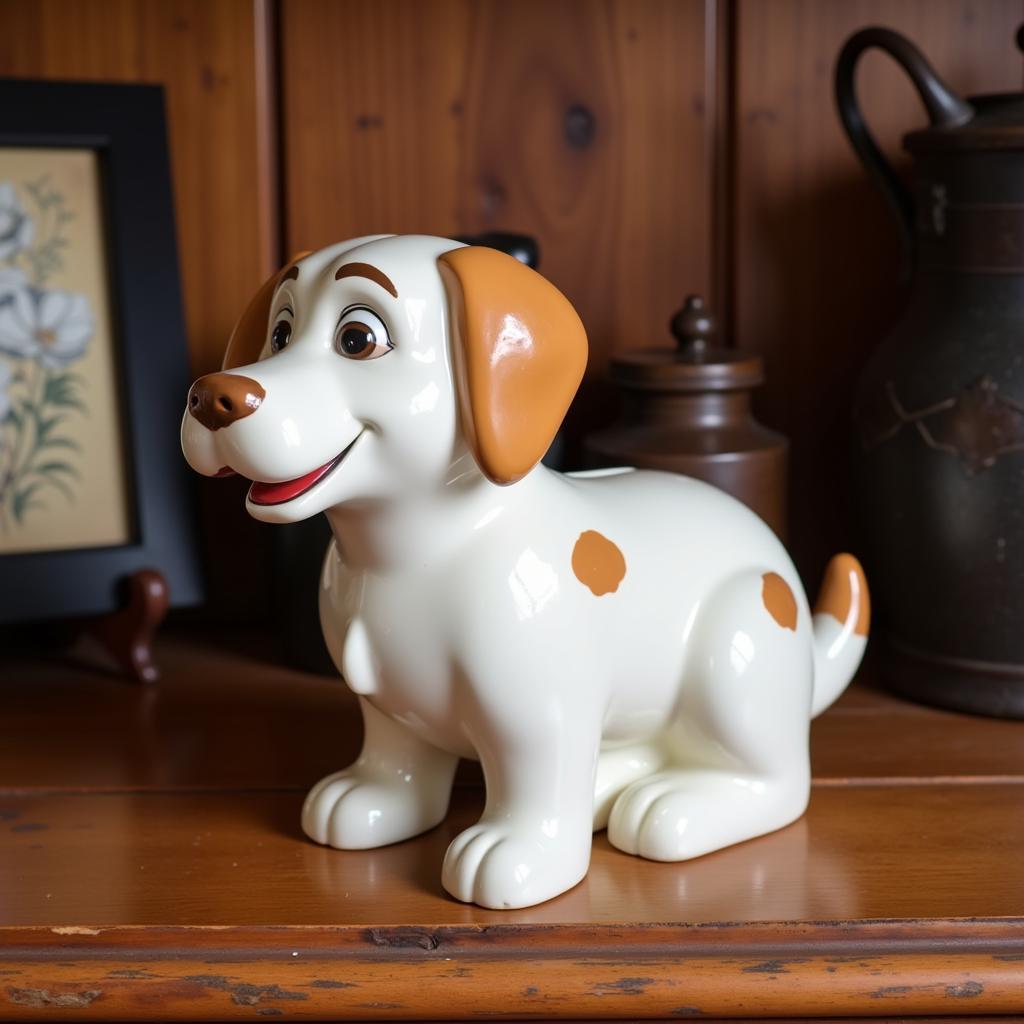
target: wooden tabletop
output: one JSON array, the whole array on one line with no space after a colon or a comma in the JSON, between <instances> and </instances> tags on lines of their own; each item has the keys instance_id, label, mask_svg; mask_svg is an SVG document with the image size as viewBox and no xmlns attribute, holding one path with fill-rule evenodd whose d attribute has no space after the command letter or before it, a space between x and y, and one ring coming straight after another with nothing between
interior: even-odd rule
<instances>
[{"instance_id":1,"label":"wooden tabletop","mask_svg":"<svg viewBox=\"0 0 1024 1024\"><path fill-rule=\"evenodd\" d=\"M972 718L911 705L860 681L812 727L815 789L807 816L778 833L684 864L656 864L620 854L599 834L588 879L569 893L528 911L496 912L456 903L439 886L440 865L447 843L481 811L482 795L475 767L462 772L447 822L419 839L372 852L341 852L314 846L298 830L299 810L307 786L352 758L359 739L353 699L339 682L282 668L252 634L165 637L158 649L164 680L143 690L98 671L87 658L0 662L0 1019L218 1019L290 1016L308 1019L433 1019L483 1017L879 1016L1024 1013L1024 723Z\"/></svg>"}]
</instances>

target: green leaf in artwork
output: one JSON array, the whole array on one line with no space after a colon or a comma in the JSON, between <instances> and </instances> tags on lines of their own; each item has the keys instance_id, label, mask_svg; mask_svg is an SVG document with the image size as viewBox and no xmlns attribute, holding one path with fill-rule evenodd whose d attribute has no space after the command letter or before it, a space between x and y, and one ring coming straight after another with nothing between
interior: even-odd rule
<instances>
[{"instance_id":1,"label":"green leaf in artwork","mask_svg":"<svg viewBox=\"0 0 1024 1024\"><path fill-rule=\"evenodd\" d=\"M69 464L62 462L46 462L34 466L33 470L37 472L45 474L66 473L73 477L80 477L79 471Z\"/></svg>"},{"instance_id":2,"label":"green leaf in artwork","mask_svg":"<svg viewBox=\"0 0 1024 1024\"><path fill-rule=\"evenodd\" d=\"M85 412L85 406L75 392L75 386L80 378L73 374L68 373L58 375L48 378L44 386L43 401L58 406L73 407Z\"/></svg>"},{"instance_id":3,"label":"green leaf in artwork","mask_svg":"<svg viewBox=\"0 0 1024 1024\"><path fill-rule=\"evenodd\" d=\"M48 485L61 492L65 497L69 503L74 504L75 500L74 494L70 486L62 479L57 475L53 473L48 473L41 475L40 486Z\"/></svg>"},{"instance_id":4,"label":"green leaf in artwork","mask_svg":"<svg viewBox=\"0 0 1024 1024\"><path fill-rule=\"evenodd\" d=\"M80 451L81 447L78 443L68 438L58 437L49 437L41 447L50 448L63 448L75 451Z\"/></svg>"},{"instance_id":5,"label":"green leaf in artwork","mask_svg":"<svg viewBox=\"0 0 1024 1024\"><path fill-rule=\"evenodd\" d=\"M50 434L65 418L61 413L45 419L39 414L37 410L33 409L36 418L38 443L43 446L47 441Z\"/></svg>"},{"instance_id":6,"label":"green leaf in artwork","mask_svg":"<svg viewBox=\"0 0 1024 1024\"><path fill-rule=\"evenodd\" d=\"M41 484L29 484L29 485L13 494L12 510L15 520L20 524L23 520L25 512L34 507L45 507L42 503L31 500L33 494L40 489Z\"/></svg>"}]
</instances>

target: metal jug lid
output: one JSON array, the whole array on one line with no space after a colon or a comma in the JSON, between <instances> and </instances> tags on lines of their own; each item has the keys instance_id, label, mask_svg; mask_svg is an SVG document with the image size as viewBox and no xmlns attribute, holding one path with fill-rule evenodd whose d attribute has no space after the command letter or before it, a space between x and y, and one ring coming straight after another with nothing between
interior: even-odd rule
<instances>
[{"instance_id":1,"label":"metal jug lid","mask_svg":"<svg viewBox=\"0 0 1024 1024\"><path fill-rule=\"evenodd\" d=\"M966 104L974 110L974 116L960 124L935 125L907 133L903 139L903 147L911 153L1024 150L1024 93L1002 93L967 97Z\"/></svg>"},{"instance_id":2,"label":"metal jug lid","mask_svg":"<svg viewBox=\"0 0 1024 1024\"><path fill-rule=\"evenodd\" d=\"M940 88L948 91L951 106L938 123L907 133L903 139L904 148L913 153L995 150L1024 150L1024 92L1006 92L969 96L964 102L932 72L932 79ZM1024 25L1017 31L1015 39L1018 48L1024 51ZM958 100L962 105L959 110L955 109Z\"/></svg>"}]
</instances>

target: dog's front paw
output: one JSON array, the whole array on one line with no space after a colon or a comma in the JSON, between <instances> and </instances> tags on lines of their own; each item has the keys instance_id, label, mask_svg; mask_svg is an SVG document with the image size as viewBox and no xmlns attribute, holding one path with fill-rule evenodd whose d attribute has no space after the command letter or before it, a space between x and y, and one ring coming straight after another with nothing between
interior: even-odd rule
<instances>
[{"instance_id":1,"label":"dog's front paw","mask_svg":"<svg viewBox=\"0 0 1024 1024\"><path fill-rule=\"evenodd\" d=\"M341 849L369 849L405 840L437 826L447 811L448 789L433 792L429 787L402 781L385 783L351 768L326 777L314 786L306 798L302 813L302 827L307 836L317 842Z\"/></svg>"},{"instance_id":2,"label":"dog's front paw","mask_svg":"<svg viewBox=\"0 0 1024 1024\"><path fill-rule=\"evenodd\" d=\"M514 909L538 904L554 897L574 886L584 877L589 865L591 835L588 827L577 838L552 840L538 831L504 822L481 822L462 832L449 847L442 867L442 884L451 895L464 902L473 902L490 909Z\"/></svg>"}]
</instances>

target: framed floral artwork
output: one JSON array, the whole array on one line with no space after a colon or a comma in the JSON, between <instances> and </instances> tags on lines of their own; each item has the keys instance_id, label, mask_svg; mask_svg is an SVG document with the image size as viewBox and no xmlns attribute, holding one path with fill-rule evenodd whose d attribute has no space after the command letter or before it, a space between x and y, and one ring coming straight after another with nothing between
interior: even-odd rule
<instances>
[{"instance_id":1,"label":"framed floral artwork","mask_svg":"<svg viewBox=\"0 0 1024 1024\"><path fill-rule=\"evenodd\" d=\"M3 467L0 473L0 554L107 546L126 543L132 534L125 460L110 454L120 452L124 428L115 384L117 370L106 287L98 157L92 149L0 148L0 446Z\"/></svg>"},{"instance_id":2,"label":"framed floral artwork","mask_svg":"<svg viewBox=\"0 0 1024 1024\"><path fill-rule=\"evenodd\" d=\"M177 267L162 90L157 87L0 80L0 622L94 614L115 609L123 581L137 570L155 568L167 579L172 603L194 603L201 593L188 479L176 439L188 374Z\"/></svg>"}]
</instances>

